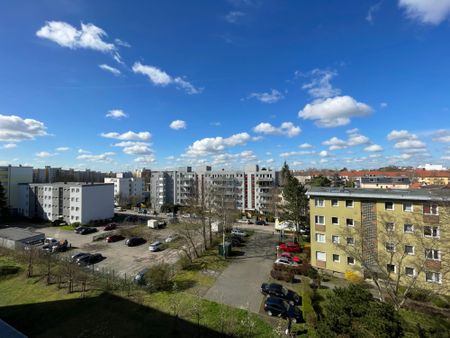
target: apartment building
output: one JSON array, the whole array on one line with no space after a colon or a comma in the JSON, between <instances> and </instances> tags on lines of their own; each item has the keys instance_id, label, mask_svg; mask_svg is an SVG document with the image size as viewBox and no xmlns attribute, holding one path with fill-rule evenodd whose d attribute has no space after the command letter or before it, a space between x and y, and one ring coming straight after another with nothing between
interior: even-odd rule
<instances>
[{"instance_id":1,"label":"apartment building","mask_svg":"<svg viewBox=\"0 0 450 338\"><path fill-rule=\"evenodd\" d=\"M102 183L89 184L74 182L76 183L28 184L20 184L20 205L21 215L30 218L38 218L50 221L62 220L68 223L77 223L86 224L92 221L114 218L114 184Z\"/></svg>"},{"instance_id":2,"label":"apartment building","mask_svg":"<svg viewBox=\"0 0 450 338\"><path fill-rule=\"evenodd\" d=\"M0 182L4 188L7 205L8 205L12 213L20 213L20 201L19 184L26 183L32 183L33 177L33 168L24 166L0 166Z\"/></svg>"},{"instance_id":3,"label":"apartment building","mask_svg":"<svg viewBox=\"0 0 450 338\"><path fill-rule=\"evenodd\" d=\"M450 193L449 189L429 190L400 190L311 188L307 193L310 199L311 249L311 263L314 267L340 274L352 271L367 277L369 271L375 271L380 274L391 278L400 277L402 281L415 277L417 285L424 288L440 288L441 292L449 293L450 283L448 272L450 267Z\"/></svg>"},{"instance_id":4,"label":"apartment building","mask_svg":"<svg viewBox=\"0 0 450 338\"><path fill-rule=\"evenodd\" d=\"M133 177L131 173L117 173L116 177L112 178L108 177L104 178L104 183L112 183L114 186L114 196L116 204L128 204L133 200L137 203L144 201L144 180L139 177Z\"/></svg>"},{"instance_id":5,"label":"apartment building","mask_svg":"<svg viewBox=\"0 0 450 338\"><path fill-rule=\"evenodd\" d=\"M50 166L46 166L43 168L37 168L33 169L33 183L43 183L66 182L87 182L92 183L103 182L105 177L112 176L112 173L107 173L92 171L88 169L84 170L64 169Z\"/></svg>"},{"instance_id":6,"label":"apartment building","mask_svg":"<svg viewBox=\"0 0 450 338\"><path fill-rule=\"evenodd\" d=\"M398 177L380 176L372 176L368 177L361 177L360 188L371 189L409 189L411 182L409 178L402 176Z\"/></svg>"}]
</instances>

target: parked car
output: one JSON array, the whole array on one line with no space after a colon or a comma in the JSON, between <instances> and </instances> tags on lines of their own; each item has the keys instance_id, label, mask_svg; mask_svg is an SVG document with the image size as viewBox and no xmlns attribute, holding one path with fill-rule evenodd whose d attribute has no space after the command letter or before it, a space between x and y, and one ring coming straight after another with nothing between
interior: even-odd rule
<instances>
[{"instance_id":1,"label":"parked car","mask_svg":"<svg viewBox=\"0 0 450 338\"><path fill-rule=\"evenodd\" d=\"M279 249L283 251L294 252L301 252L301 249L298 243L290 242L286 242L288 243L283 243L279 245Z\"/></svg>"},{"instance_id":2,"label":"parked car","mask_svg":"<svg viewBox=\"0 0 450 338\"><path fill-rule=\"evenodd\" d=\"M280 257L276 259L274 263L277 264L283 265L294 266L298 265L298 264L289 259L285 257Z\"/></svg>"},{"instance_id":3,"label":"parked car","mask_svg":"<svg viewBox=\"0 0 450 338\"><path fill-rule=\"evenodd\" d=\"M93 227L82 227L77 231L75 231L79 234L84 235L93 233L97 232L97 229Z\"/></svg>"},{"instance_id":4,"label":"parked car","mask_svg":"<svg viewBox=\"0 0 450 338\"><path fill-rule=\"evenodd\" d=\"M170 235L165 239L166 244L167 243L168 243L172 242L176 240L180 237L178 234L175 233Z\"/></svg>"},{"instance_id":5,"label":"parked car","mask_svg":"<svg viewBox=\"0 0 450 338\"><path fill-rule=\"evenodd\" d=\"M65 252L69 246L69 244L67 240L63 239L64 240L60 240L56 243L52 245L50 251L53 252Z\"/></svg>"},{"instance_id":6,"label":"parked car","mask_svg":"<svg viewBox=\"0 0 450 338\"><path fill-rule=\"evenodd\" d=\"M121 235L113 235L106 237L105 241L108 243L116 242L124 239L125 237Z\"/></svg>"},{"instance_id":7,"label":"parked car","mask_svg":"<svg viewBox=\"0 0 450 338\"><path fill-rule=\"evenodd\" d=\"M45 238L44 243L44 245L42 247L43 250L50 251L51 251L54 244L55 246L58 242L58 240L54 238Z\"/></svg>"},{"instance_id":8,"label":"parked car","mask_svg":"<svg viewBox=\"0 0 450 338\"><path fill-rule=\"evenodd\" d=\"M287 301L292 305L301 305L302 303L302 299L297 293L293 291L288 289L280 284L276 283L263 283L261 286L261 291L264 295L269 296L275 296L283 299Z\"/></svg>"},{"instance_id":9,"label":"parked car","mask_svg":"<svg viewBox=\"0 0 450 338\"><path fill-rule=\"evenodd\" d=\"M146 243L146 240L144 238L140 237L131 237L125 241L125 245L130 246L128 247L137 246Z\"/></svg>"},{"instance_id":10,"label":"parked car","mask_svg":"<svg viewBox=\"0 0 450 338\"><path fill-rule=\"evenodd\" d=\"M163 244L161 242L157 241L155 242L153 242L149 247L149 251L154 252L161 251L163 248Z\"/></svg>"},{"instance_id":11,"label":"parked car","mask_svg":"<svg viewBox=\"0 0 450 338\"><path fill-rule=\"evenodd\" d=\"M245 237L249 235L244 231L238 228L234 228L231 230L231 234L237 236Z\"/></svg>"},{"instance_id":12,"label":"parked car","mask_svg":"<svg viewBox=\"0 0 450 338\"><path fill-rule=\"evenodd\" d=\"M72 262L77 263L79 259L80 259L85 256L89 255L89 253L85 253L82 252L75 254L71 256L71 260Z\"/></svg>"},{"instance_id":13,"label":"parked car","mask_svg":"<svg viewBox=\"0 0 450 338\"><path fill-rule=\"evenodd\" d=\"M145 278L145 274L149 271L149 268L144 268L144 269L138 272L135 276L133 280L135 284L139 285L144 286L148 285L148 283Z\"/></svg>"},{"instance_id":14,"label":"parked car","mask_svg":"<svg viewBox=\"0 0 450 338\"><path fill-rule=\"evenodd\" d=\"M247 219L238 219L237 221L238 223L247 224L253 224L251 220Z\"/></svg>"},{"instance_id":15,"label":"parked car","mask_svg":"<svg viewBox=\"0 0 450 338\"><path fill-rule=\"evenodd\" d=\"M259 220L254 224L264 226L268 224L266 222L262 220Z\"/></svg>"},{"instance_id":16,"label":"parked car","mask_svg":"<svg viewBox=\"0 0 450 338\"><path fill-rule=\"evenodd\" d=\"M116 229L118 225L117 223L111 223L107 224L104 228L104 231L108 231Z\"/></svg>"},{"instance_id":17,"label":"parked car","mask_svg":"<svg viewBox=\"0 0 450 338\"><path fill-rule=\"evenodd\" d=\"M303 318L302 313L298 308L294 306L289 304L288 302L281 298L272 296L269 296L266 300L264 305L264 309L269 316L278 316L285 319L290 318L293 323L299 323L303 322Z\"/></svg>"},{"instance_id":18,"label":"parked car","mask_svg":"<svg viewBox=\"0 0 450 338\"><path fill-rule=\"evenodd\" d=\"M230 236L226 238L227 241L232 243L232 246L236 246L234 247L240 246L245 242L241 237L237 236Z\"/></svg>"},{"instance_id":19,"label":"parked car","mask_svg":"<svg viewBox=\"0 0 450 338\"><path fill-rule=\"evenodd\" d=\"M293 253L289 252L286 251L281 253L280 257L284 257L292 261L297 263L301 263L301 261L299 257L297 256L292 255L292 254Z\"/></svg>"},{"instance_id":20,"label":"parked car","mask_svg":"<svg viewBox=\"0 0 450 338\"><path fill-rule=\"evenodd\" d=\"M89 254L79 259L77 263L80 266L86 266L95 264L101 261L106 258L99 253L94 253L96 254Z\"/></svg>"}]
</instances>

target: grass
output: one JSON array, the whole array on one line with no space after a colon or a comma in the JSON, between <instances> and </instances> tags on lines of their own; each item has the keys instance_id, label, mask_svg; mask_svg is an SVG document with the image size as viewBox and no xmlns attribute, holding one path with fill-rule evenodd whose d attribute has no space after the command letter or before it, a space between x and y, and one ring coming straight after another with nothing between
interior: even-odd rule
<instances>
[{"instance_id":1,"label":"grass","mask_svg":"<svg viewBox=\"0 0 450 338\"><path fill-rule=\"evenodd\" d=\"M427 331L437 333L441 333L441 336L437 335L435 337L445 337L446 335L450 335L450 321L440 316L435 316L407 309L401 309L400 314L404 322L403 325L405 337L418 337L418 326Z\"/></svg>"}]
</instances>

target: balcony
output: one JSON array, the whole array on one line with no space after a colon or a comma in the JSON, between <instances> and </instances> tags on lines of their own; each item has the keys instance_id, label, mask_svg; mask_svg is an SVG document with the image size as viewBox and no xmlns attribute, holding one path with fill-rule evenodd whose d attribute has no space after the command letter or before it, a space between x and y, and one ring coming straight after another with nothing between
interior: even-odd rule
<instances>
[{"instance_id":1,"label":"balcony","mask_svg":"<svg viewBox=\"0 0 450 338\"><path fill-rule=\"evenodd\" d=\"M441 261L428 259L425 262L425 267L428 269L434 270L438 270L441 269Z\"/></svg>"},{"instance_id":2,"label":"balcony","mask_svg":"<svg viewBox=\"0 0 450 338\"><path fill-rule=\"evenodd\" d=\"M325 224L315 224L315 231L324 232L326 231L326 228Z\"/></svg>"},{"instance_id":3,"label":"balcony","mask_svg":"<svg viewBox=\"0 0 450 338\"><path fill-rule=\"evenodd\" d=\"M423 214L423 222L427 224L439 224L439 215L431 214Z\"/></svg>"}]
</instances>

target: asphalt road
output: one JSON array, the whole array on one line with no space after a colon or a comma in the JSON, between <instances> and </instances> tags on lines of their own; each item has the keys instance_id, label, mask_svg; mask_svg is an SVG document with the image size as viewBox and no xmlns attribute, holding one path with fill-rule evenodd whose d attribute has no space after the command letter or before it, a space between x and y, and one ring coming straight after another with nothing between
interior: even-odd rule
<instances>
[{"instance_id":1,"label":"asphalt road","mask_svg":"<svg viewBox=\"0 0 450 338\"><path fill-rule=\"evenodd\" d=\"M245 247L237 249L245 251L243 255L232 258L232 263L220 274L215 283L206 293L205 298L217 302L240 308L247 309L255 313L259 312L263 296L260 291L260 287L262 283L267 281L275 256L277 237L270 232L256 232L249 240Z\"/></svg>"}]
</instances>

